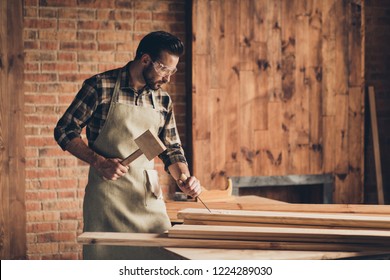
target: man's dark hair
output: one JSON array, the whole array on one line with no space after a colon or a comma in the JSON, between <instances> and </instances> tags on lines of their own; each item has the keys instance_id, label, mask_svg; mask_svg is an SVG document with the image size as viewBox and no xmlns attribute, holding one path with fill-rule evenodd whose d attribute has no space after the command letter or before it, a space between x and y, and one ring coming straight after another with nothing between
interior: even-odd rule
<instances>
[{"instance_id":1,"label":"man's dark hair","mask_svg":"<svg viewBox=\"0 0 390 280\"><path fill-rule=\"evenodd\" d=\"M161 52L165 51L172 55L175 55L179 57L184 53L184 46L181 40L175 36L167 32L163 31L156 31L148 34L141 40L136 52L136 56L135 59L140 59L143 54L149 54L153 61L159 58Z\"/></svg>"}]
</instances>

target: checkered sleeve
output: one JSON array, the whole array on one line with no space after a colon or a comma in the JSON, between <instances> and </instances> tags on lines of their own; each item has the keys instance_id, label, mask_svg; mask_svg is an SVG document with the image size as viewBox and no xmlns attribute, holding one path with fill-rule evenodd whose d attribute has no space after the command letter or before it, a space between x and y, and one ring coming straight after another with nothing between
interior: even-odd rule
<instances>
[{"instance_id":1,"label":"checkered sleeve","mask_svg":"<svg viewBox=\"0 0 390 280\"><path fill-rule=\"evenodd\" d=\"M59 120L54 130L54 137L57 142L62 149L65 150L68 143L73 139L77 137L81 137L81 132L83 128L87 125L91 118L99 102L98 99L98 94L93 82L88 80L84 82L82 87L64 114Z\"/></svg>"},{"instance_id":2,"label":"checkered sleeve","mask_svg":"<svg viewBox=\"0 0 390 280\"><path fill-rule=\"evenodd\" d=\"M173 164L179 162L187 163L184 153L179 135L176 124L173 107L171 101L168 107L168 111L165 120L165 124L159 135L161 139L168 149L159 156L163 162L165 167L166 172L168 172L169 174L168 167Z\"/></svg>"}]
</instances>

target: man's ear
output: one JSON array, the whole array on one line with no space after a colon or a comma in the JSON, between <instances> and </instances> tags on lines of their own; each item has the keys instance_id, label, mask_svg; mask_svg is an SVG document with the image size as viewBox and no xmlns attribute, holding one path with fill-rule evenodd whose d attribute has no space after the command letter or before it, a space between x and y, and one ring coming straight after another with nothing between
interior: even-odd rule
<instances>
[{"instance_id":1,"label":"man's ear","mask_svg":"<svg viewBox=\"0 0 390 280\"><path fill-rule=\"evenodd\" d=\"M149 54L144 54L141 56L141 60L142 64L146 65L149 64L150 61L152 61L151 56L150 58Z\"/></svg>"}]
</instances>

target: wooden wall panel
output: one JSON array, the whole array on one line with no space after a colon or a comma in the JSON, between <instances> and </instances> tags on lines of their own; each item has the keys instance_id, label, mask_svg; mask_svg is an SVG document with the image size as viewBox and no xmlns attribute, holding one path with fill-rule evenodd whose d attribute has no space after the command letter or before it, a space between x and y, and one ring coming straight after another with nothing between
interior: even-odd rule
<instances>
[{"instance_id":1,"label":"wooden wall panel","mask_svg":"<svg viewBox=\"0 0 390 280\"><path fill-rule=\"evenodd\" d=\"M23 79L23 65L24 61L23 54L23 42L22 38L23 30L22 1L2 0L0 6L0 26L1 30L0 35L0 189L1 195L0 218L0 259L22 259L26 258L26 222L25 199L25 169L24 146L24 116L23 112L24 104Z\"/></svg>"},{"instance_id":2,"label":"wooden wall panel","mask_svg":"<svg viewBox=\"0 0 390 280\"><path fill-rule=\"evenodd\" d=\"M362 202L363 186L363 122L364 104L361 59L362 55L360 7L353 1L320 0L244 0L240 1L204 0L193 0L194 15L193 30L194 37L193 46L193 109L195 113L193 121L193 134L194 172L201 180L203 186L210 189L223 189L226 185L226 178L230 176L250 176L333 173L336 177L335 202Z\"/></svg>"}]
</instances>

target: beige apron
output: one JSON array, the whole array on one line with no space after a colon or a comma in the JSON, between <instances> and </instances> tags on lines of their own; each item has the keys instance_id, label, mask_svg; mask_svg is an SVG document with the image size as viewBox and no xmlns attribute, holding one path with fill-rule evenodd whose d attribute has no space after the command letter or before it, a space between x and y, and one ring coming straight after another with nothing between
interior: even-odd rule
<instances>
[{"instance_id":1,"label":"beige apron","mask_svg":"<svg viewBox=\"0 0 390 280\"><path fill-rule=\"evenodd\" d=\"M103 179L94 168L90 166L88 181L85 192L83 209L84 221L84 231L95 232L125 232L148 233L162 233L171 226L158 182L158 175L153 162L149 160L143 155L130 164L130 168L128 173L116 181ZM146 130L149 129L157 135L159 127L163 124L162 114L156 109L154 97L152 92L153 108L148 108L119 103L118 98L120 87L120 78L123 70L119 72L106 121L98 137L94 143L92 149L99 154L107 158L125 158L138 148L134 140ZM161 259L168 258L162 248L117 246L87 245L83 248L83 259Z\"/></svg>"}]
</instances>

